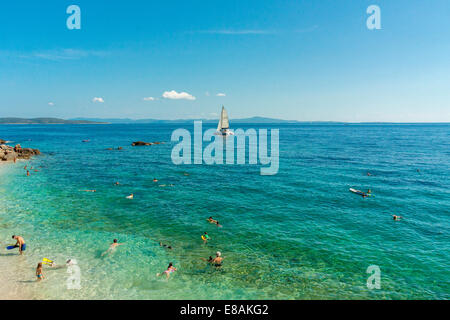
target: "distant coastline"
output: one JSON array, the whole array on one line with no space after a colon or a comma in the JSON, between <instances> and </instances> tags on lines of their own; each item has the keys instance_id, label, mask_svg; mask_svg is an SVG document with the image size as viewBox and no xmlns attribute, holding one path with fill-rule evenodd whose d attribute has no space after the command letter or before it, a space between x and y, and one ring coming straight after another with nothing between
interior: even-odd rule
<instances>
[{"instance_id":1,"label":"distant coastline","mask_svg":"<svg viewBox=\"0 0 450 320\"><path fill-rule=\"evenodd\" d=\"M0 118L0 124L108 124L105 122L100 122L85 120L67 120L56 118L19 118L12 117L8 118Z\"/></svg>"},{"instance_id":2,"label":"distant coastline","mask_svg":"<svg viewBox=\"0 0 450 320\"><path fill-rule=\"evenodd\" d=\"M48 118L26 118L6 117L4 118L0 118L0 125L8 125L47 124L133 124L160 124L183 123L188 123L196 121L201 121L204 123L217 123L218 119L178 119L173 120L157 119L140 119L118 118L76 118L70 119ZM287 120L263 117L249 117L251 118L232 119L230 123L237 124L243 123L250 124L293 124L316 125L407 125L419 124L433 125L431 124L441 125L450 124L450 122L352 122L330 121L309 121Z\"/></svg>"}]
</instances>

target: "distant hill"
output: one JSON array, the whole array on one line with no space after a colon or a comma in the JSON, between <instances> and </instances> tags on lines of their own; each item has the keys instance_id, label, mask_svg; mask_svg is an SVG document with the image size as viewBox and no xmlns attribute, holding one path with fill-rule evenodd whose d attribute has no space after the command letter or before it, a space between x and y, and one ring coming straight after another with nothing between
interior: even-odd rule
<instances>
[{"instance_id":1,"label":"distant hill","mask_svg":"<svg viewBox=\"0 0 450 320\"><path fill-rule=\"evenodd\" d=\"M12 118L0 118L0 124L96 124L107 123L105 122L101 122L85 120L67 120L55 118L33 118L29 119L23 118L16 118L10 117Z\"/></svg>"},{"instance_id":2,"label":"distant hill","mask_svg":"<svg viewBox=\"0 0 450 320\"><path fill-rule=\"evenodd\" d=\"M219 119L181 119L171 120L149 119L141 119L117 118L108 119L96 118L75 118L70 120L79 121L91 121L100 122L128 124L135 123L177 123L186 122L201 121L205 123L217 123ZM253 117L249 118L235 119L230 119L230 123L299 123L299 121L293 120L285 120L269 118L259 117Z\"/></svg>"}]
</instances>

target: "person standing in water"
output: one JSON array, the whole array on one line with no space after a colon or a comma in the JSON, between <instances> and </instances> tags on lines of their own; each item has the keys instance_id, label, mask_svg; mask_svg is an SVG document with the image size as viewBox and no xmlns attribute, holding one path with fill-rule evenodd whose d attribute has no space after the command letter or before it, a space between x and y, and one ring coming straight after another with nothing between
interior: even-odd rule
<instances>
[{"instance_id":1,"label":"person standing in water","mask_svg":"<svg viewBox=\"0 0 450 320\"><path fill-rule=\"evenodd\" d=\"M115 251L115 249L119 246L125 244L123 243L118 243L118 240L116 239L114 239L113 242L108 249L108 250L101 254L103 255L100 256L103 256L108 253L111 252Z\"/></svg>"},{"instance_id":2,"label":"person standing in water","mask_svg":"<svg viewBox=\"0 0 450 320\"><path fill-rule=\"evenodd\" d=\"M218 251L216 252L216 256L211 262L214 266L219 268L220 267L222 266L223 258L221 257L221 253L222 252Z\"/></svg>"},{"instance_id":3,"label":"person standing in water","mask_svg":"<svg viewBox=\"0 0 450 320\"><path fill-rule=\"evenodd\" d=\"M19 252L22 256L23 251L27 250L26 249L26 244L24 238L21 236L19 236L13 235L12 238L13 239L17 241L15 245L15 246L19 248Z\"/></svg>"},{"instance_id":4,"label":"person standing in water","mask_svg":"<svg viewBox=\"0 0 450 320\"><path fill-rule=\"evenodd\" d=\"M43 273L43 267L42 262L39 262L37 266L36 271L37 281L40 281L46 278L44 276Z\"/></svg>"},{"instance_id":5,"label":"person standing in water","mask_svg":"<svg viewBox=\"0 0 450 320\"><path fill-rule=\"evenodd\" d=\"M203 232L205 233L201 236L202 241L203 239L204 244L206 244L209 239L209 234L208 236L207 232Z\"/></svg>"}]
</instances>

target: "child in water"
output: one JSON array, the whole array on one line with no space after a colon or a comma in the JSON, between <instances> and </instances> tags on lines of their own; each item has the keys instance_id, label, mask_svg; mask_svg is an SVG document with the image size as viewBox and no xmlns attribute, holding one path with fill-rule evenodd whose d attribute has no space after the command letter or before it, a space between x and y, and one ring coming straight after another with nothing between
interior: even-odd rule
<instances>
[{"instance_id":1,"label":"child in water","mask_svg":"<svg viewBox=\"0 0 450 320\"><path fill-rule=\"evenodd\" d=\"M45 278L43 274L43 270L41 269L43 269L42 262L39 262L37 266L36 271L37 281L40 281Z\"/></svg>"},{"instance_id":2,"label":"child in water","mask_svg":"<svg viewBox=\"0 0 450 320\"><path fill-rule=\"evenodd\" d=\"M167 270L164 271L163 274L166 274L167 279L169 279L171 273L175 272L176 271L178 270L174 267L173 266L172 262L170 262L168 267ZM162 274L163 273L158 273L157 276L161 276Z\"/></svg>"}]
</instances>

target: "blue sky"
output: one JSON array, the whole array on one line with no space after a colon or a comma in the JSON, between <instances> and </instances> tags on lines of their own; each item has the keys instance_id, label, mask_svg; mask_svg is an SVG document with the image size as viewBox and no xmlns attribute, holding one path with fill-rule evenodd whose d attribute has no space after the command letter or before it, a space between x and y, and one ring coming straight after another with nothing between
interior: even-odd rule
<instances>
[{"instance_id":1,"label":"blue sky","mask_svg":"<svg viewBox=\"0 0 450 320\"><path fill-rule=\"evenodd\" d=\"M0 116L35 117L121 117L170 119L203 117L216 118L222 104L226 106L231 118L263 116L298 120L428 122L450 121L450 0L410 1L396 0L264 1L111 1L59 0L55 1L10 1L3 3L0 12ZM66 9L71 3L81 7L81 30L68 30L66 26ZM375 4L381 8L381 30L367 30L367 6Z\"/></svg>"}]
</instances>

